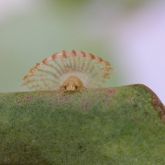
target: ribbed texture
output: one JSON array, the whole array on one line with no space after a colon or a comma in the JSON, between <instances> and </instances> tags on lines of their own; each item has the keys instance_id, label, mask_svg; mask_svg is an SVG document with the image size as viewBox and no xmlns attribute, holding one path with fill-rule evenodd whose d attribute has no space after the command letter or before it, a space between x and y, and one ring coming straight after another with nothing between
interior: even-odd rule
<instances>
[{"instance_id":1,"label":"ribbed texture","mask_svg":"<svg viewBox=\"0 0 165 165\"><path fill-rule=\"evenodd\" d=\"M46 58L42 62L37 64L24 76L23 81L23 85L26 85L29 89L36 90L57 90L69 76L76 76L83 82L85 87L88 88L94 88L103 86L104 82L109 79L110 74L111 70L111 66L110 63L95 55L81 51L77 51L73 50L74 51L63 51L59 53L56 53L51 56Z\"/></svg>"}]
</instances>

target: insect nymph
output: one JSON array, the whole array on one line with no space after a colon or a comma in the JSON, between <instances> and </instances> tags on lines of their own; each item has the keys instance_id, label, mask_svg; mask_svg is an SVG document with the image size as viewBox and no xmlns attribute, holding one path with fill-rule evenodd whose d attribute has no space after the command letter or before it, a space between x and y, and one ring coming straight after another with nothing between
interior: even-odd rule
<instances>
[{"instance_id":1,"label":"insect nymph","mask_svg":"<svg viewBox=\"0 0 165 165\"><path fill-rule=\"evenodd\" d=\"M102 86L107 79L108 81L111 71L111 67L110 63L95 55L81 51L76 51L72 50L74 51L63 51L59 53L56 53L49 57L43 60L42 62L37 64L24 76L23 81L23 85L25 85L29 88L33 90L59 90L63 92L69 92L82 91L87 88L96 88Z\"/></svg>"}]
</instances>

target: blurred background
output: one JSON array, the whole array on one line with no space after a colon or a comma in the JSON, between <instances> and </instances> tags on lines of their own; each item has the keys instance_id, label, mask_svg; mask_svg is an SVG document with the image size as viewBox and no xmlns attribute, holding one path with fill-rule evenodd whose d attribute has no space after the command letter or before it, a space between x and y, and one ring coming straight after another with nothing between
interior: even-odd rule
<instances>
[{"instance_id":1,"label":"blurred background","mask_svg":"<svg viewBox=\"0 0 165 165\"><path fill-rule=\"evenodd\" d=\"M108 86L118 86L136 83L142 83L152 88L165 104L165 80L164 76L165 70L165 1L159 0L86 0L0 0L0 92L7 92L20 91L24 90L21 86L21 79L31 67L46 57L54 53L63 50L82 50L96 54L110 61L113 66L113 73Z\"/></svg>"}]
</instances>

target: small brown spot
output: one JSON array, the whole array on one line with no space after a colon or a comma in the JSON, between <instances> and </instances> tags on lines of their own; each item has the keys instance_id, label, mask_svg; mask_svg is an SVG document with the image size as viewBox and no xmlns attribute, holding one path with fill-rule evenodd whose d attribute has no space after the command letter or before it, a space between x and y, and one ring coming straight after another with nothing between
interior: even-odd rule
<instances>
[{"instance_id":1,"label":"small brown spot","mask_svg":"<svg viewBox=\"0 0 165 165\"><path fill-rule=\"evenodd\" d=\"M92 60L95 59L95 55L94 55L91 53L89 53L90 56Z\"/></svg>"},{"instance_id":2,"label":"small brown spot","mask_svg":"<svg viewBox=\"0 0 165 165\"><path fill-rule=\"evenodd\" d=\"M108 95L112 96L116 94L117 90L112 88L113 89L108 89L107 93L108 91Z\"/></svg>"},{"instance_id":3,"label":"small brown spot","mask_svg":"<svg viewBox=\"0 0 165 165\"><path fill-rule=\"evenodd\" d=\"M99 62L102 62L103 60L100 56L99 58L98 56Z\"/></svg>"},{"instance_id":4,"label":"small brown spot","mask_svg":"<svg viewBox=\"0 0 165 165\"><path fill-rule=\"evenodd\" d=\"M54 61L57 57L57 54L54 54L51 56Z\"/></svg>"},{"instance_id":5,"label":"small brown spot","mask_svg":"<svg viewBox=\"0 0 165 165\"><path fill-rule=\"evenodd\" d=\"M37 63L35 67L34 68L34 69L38 69L41 64L39 63Z\"/></svg>"},{"instance_id":6,"label":"small brown spot","mask_svg":"<svg viewBox=\"0 0 165 165\"><path fill-rule=\"evenodd\" d=\"M26 80L28 77L28 75L27 75L23 77L23 80Z\"/></svg>"},{"instance_id":7,"label":"small brown spot","mask_svg":"<svg viewBox=\"0 0 165 165\"><path fill-rule=\"evenodd\" d=\"M41 64L39 63L37 63L36 66L37 67Z\"/></svg>"},{"instance_id":8,"label":"small brown spot","mask_svg":"<svg viewBox=\"0 0 165 165\"><path fill-rule=\"evenodd\" d=\"M111 67L109 63L110 62L104 61L104 65L105 64L107 68L111 69Z\"/></svg>"},{"instance_id":9,"label":"small brown spot","mask_svg":"<svg viewBox=\"0 0 165 165\"><path fill-rule=\"evenodd\" d=\"M48 63L48 61L46 57L42 62L43 64L47 65Z\"/></svg>"},{"instance_id":10,"label":"small brown spot","mask_svg":"<svg viewBox=\"0 0 165 165\"><path fill-rule=\"evenodd\" d=\"M34 68L33 68L28 72L32 74L34 73L36 69Z\"/></svg>"},{"instance_id":11,"label":"small brown spot","mask_svg":"<svg viewBox=\"0 0 165 165\"><path fill-rule=\"evenodd\" d=\"M86 57L86 53L82 51L81 50L81 54L84 56L82 57Z\"/></svg>"},{"instance_id":12,"label":"small brown spot","mask_svg":"<svg viewBox=\"0 0 165 165\"><path fill-rule=\"evenodd\" d=\"M62 51L63 58L67 58L67 55L65 50Z\"/></svg>"},{"instance_id":13,"label":"small brown spot","mask_svg":"<svg viewBox=\"0 0 165 165\"><path fill-rule=\"evenodd\" d=\"M73 56L77 56L77 54L75 50L72 50Z\"/></svg>"}]
</instances>

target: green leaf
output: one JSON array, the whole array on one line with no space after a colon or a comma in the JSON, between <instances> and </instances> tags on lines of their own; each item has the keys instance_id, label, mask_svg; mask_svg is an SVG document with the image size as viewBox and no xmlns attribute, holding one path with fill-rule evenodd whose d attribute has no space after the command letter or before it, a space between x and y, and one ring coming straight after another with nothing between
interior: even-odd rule
<instances>
[{"instance_id":1,"label":"green leaf","mask_svg":"<svg viewBox=\"0 0 165 165\"><path fill-rule=\"evenodd\" d=\"M138 165L165 164L165 145L164 141L165 137L165 126L163 122L165 111L163 104L159 100L157 96L149 89L143 85L132 85L122 87L103 89L93 89L79 93L67 94L63 95L56 91L48 92L32 92L12 93L0 94L0 164L32 164L73 165Z\"/></svg>"}]
</instances>

